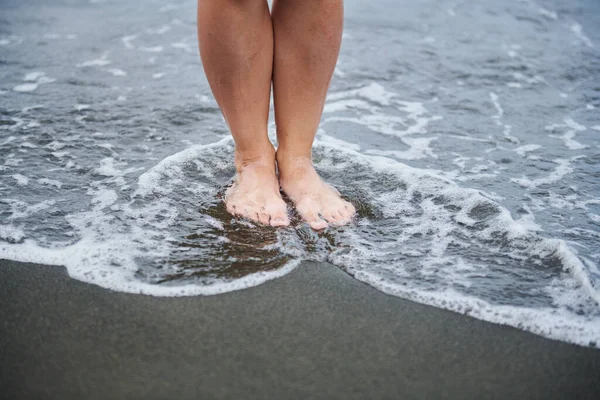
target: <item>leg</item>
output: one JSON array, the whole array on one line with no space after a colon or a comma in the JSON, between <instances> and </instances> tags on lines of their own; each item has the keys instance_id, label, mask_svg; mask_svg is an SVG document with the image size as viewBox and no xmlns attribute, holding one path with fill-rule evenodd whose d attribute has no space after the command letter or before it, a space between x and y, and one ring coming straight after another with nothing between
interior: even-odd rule
<instances>
[{"instance_id":1,"label":"leg","mask_svg":"<svg viewBox=\"0 0 600 400\"><path fill-rule=\"evenodd\" d=\"M314 229L323 229L329 224L340 225L349 222L355 210L351 204L342 199L336 190L322 181L312 166L311 155L312 144L318 127L325 101L327 91L335 66L340 47L343 24L343 0L276 0L273 5L272 16L275 37L273 82L275 113L279 146L276 154L281 187L295 204L298 212Z\"/></svg>"},{"instance_id":2,"label":"leg","mask_svg":"<svg viewBox=\"0 0 600 400\"><path fill-rule=\"evenodd\" d=\"M213 93L221 109L234 138L236 150L234 159L237 172L234 184L228 189L225 200L228 211L273 226L289 224L285 204L280 195L275 168L275 151L267 136L267 129L273 58L273 30L267 2L263 0L198 0L198 33L201 58L206 75Z\"/></svg>"}]
</instances>

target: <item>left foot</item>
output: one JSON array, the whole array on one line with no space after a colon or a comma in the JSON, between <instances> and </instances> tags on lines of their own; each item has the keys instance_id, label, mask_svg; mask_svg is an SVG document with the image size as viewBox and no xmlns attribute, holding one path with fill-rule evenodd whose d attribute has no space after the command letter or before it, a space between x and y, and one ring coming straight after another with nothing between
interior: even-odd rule
<instances>
[{"instance_id":1,"label":"left foot","mask_svg":"<svg viewBox=\"0 0 600 400\"><path fill-rule=\"evenodd\" d=\"M348 224L355 213L355 207L350 203L342 199L338 191L328 184L322 181L312 165L310 157L286 157L277 152L277 160L279 175L279 183L282 189L293 202L300 216L315 230L325 229L328 225L338 226Z\"/></svg>"}]
</instances>

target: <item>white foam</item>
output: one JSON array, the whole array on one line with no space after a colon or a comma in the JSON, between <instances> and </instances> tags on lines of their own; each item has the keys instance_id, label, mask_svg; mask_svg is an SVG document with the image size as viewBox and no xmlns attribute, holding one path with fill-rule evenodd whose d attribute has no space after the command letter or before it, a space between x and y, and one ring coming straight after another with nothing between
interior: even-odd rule
<instances>
[{"instance_id":1,"label":"white foam","mask_svg":"<svg viewBox=\"0 0 600 400\"><path fill-rule=\"evenodd\" d=\"M508 210L480 191L464 188L427 170L412 168L386 157L360 154L360 147L329 136L321 131L315 144L319 169L348 186L344 191L352 194L351 185L367 190L371 198L362 206L372 210L370 216L359 218L356 226L328 231L327 240L314 235L316 251L308 251L296 229L278 229L276 236L262 245L261 249L293 258L276 270L255 273L239 279L206 278L194 280L174 280L166 284L153 283L142 277L147 271L143 260L150 260L160 275L174 268L168 261L183 253L195 253L203 266L217 261L209 246L236 245L236 237L227 237L229 221L197 210L199 204L214 202L226 174L234 171L231 165L233 147L230 137L213 144L194 146L164 159L138 177L134 190L123 193L112 179L137 170L110 157L102 159L93 173L105 178L89 188L90 205L87 209L68 215L67 220L77 241L73 244L45 247L28 237L25 229L17 240L18 244L0 242L0 258L65 266L72 277L114 290L163 296L216 294L260 284L288 273L303 259L325 259L339 266L357 278L387 293L463 313L488 321L511 325L553 338L586 345L600 335L599 295L593 279L573 250L564 241L542 237L533 211L525 207L526 213L515 221ZM559 271L547 270L556 280L535 289L543 293L544 305L507 305L491 296L478 295L478 279L493 279L505 262L509 264L498 280L514 281L515 289L526 283L525 274L537 272L526 268L529 259L557 262ZM22 202L2 200L11 207L10 222L14 225L21 219L51 204L28 205ZM211 239L189 248L179 244L191 234ZM469 170L478 174L492 166L480 162ZM239 262L241 252L222 262ZM458 158L455 163L465 169L467 159ZM247 229L241 222L235 229ZM250 239L241 244L249 248ZM577 314L580 304L585 312ZM567 159L562 167L570 167Z\"/></svg>"},{"instance_id":2,"label":"white foam","mask_svg":"<svg viewBox=\"0 0 600 400\"><path fill-rule=\"evenodd\" d=\"M524 187L530 188L534 188L539 186L556 182L560 180L565 176L573 172L573 167L570 166L571 161L566 159L557 159L553 161L559 165L547 176L542 178L534 179L530 179L526 177L520 178L511 178L511 181L515 182Z\"/></svg>"},{"instance_id":3,"label":"white foam","mask_svg":"<svg viewBox=\"0 0 600 400\"><path fill-rule=\"evenodd\" d=\"M491 117L495 121L496 125L503 127L503 135L509 140L514 143L519 143L519 139L511 135L511 131L512 129L511 125L503 123L504 111L499 102L499 98L497 94L493 92L490 92L489 95L493 105L497 112L497 114Z\"/></svg>"},{"instance_id":4,"label":"white foam","mask_svg":"<svg viewBox=\"0 0 600 400\"><path fill-rule=\"evenodd\" d=\"M140 170L137 168L129 168L124 170L120 169L128 164L125 162L117 162L114 158L110 157L106 157L100 161L100 166L94 170L95 173L103 176L112 177L123 177L121 176Z\"/></svg>"},{"instance_id":5,"label":"white foam","mask_svg":"<svg viewBox=\"0 0 600 400\"><path fill-rule=\"evenodd\" d=\"M110 73L114 76L125 76L127 75L126 71L123 70L118 68L111 68L107 70Z\"/></svg>"},{"instance_id":6,"label":"white foam","mask_svg":"<svg viewBox=\"0 0 600 400\"><path fill-rule=\"evenodd\" d=\"M10 242L14 243L19 242L26 236L22 229L9 225L0 225L0 239Z\"/></svg>"},{"instance_id":7,"label":"white foam","mask_svg":"<svg viewBox=\"0 0 600 400\"><path fill-rule=\"evenodd\" d=\"M76 65L76 67L82 68L84 67L105 66L110 65L111 61L107 59L107 54L104 54L102 57L97 59L85 61Z\"/></svg>"},{"instance_id":8,"label":"white foam","mask_svg":"<svg viewBox=\"0 0 600 400\"><path fill-rule=\"evenodd\" d=\"M9 205L11 209L9 218L7 219L11 220L22 219L30 216L47 209L56 204L56 200L46 200L36 204L31 205L19 200L7 199L2 200Z\"/></svg>"},{"instance_id":9,"label":"white foam","mask_svg":"<svg viewBox=\"0 0 600 400\"><path fill-rule=\"evenodd\" d=\"M433 292L403 287L381 279L378 275L362 271L355 275L356 278L388 294L404 298L421 303L453 311L471 316L484 321L521 328L540 335L568 342L586 345L590 343L597 343L600 330L600 321L590 320L584 316L578 316L562 308L557 310L551 309L506 306L489 303L480 299L449 288L439 292Z\"/></svg>"},{"instance_id":10,"label":"white foam","mask_svg":"<svg viewBox=\"0 0 600 400\"><path fill-rule=\"evenodd\" d=\"M44 72L36 71L35 72L31 72L26 74L23 79L25 81L33 81L33 82L37 81L46 74Z\"/></svg>"},{"instance_id":11,"label":"white foam","mask_svg":"<svg viewBox=\"0 0 600 400\"><path fill-rule=\"evenodd\" d=\"M547 8L539 7L538 10L539 13L545 17L551 20L556 20L558 19L558 15L556 12L556 11L545 9Z\"/></svg>"},{"instance_id":12,"label":"white foam","mask_svg":"<svg viewBox=\"0 0 600 400\"><path fill-rule=\"evenodd\" d=\"M578 23L573 23L570 27L571 30L577 37L579 39L588 47L593 48L595 47L593 43L589 37L584 34L582 26Z\"/></svg>"},{"instance_id":13,"label":"white foam","mask_svg":"<svg viewBox=\"0 0 600 400\"><path fill-rule=\"evenodd\" d=\"M332 101L346 98L361 97L371 101L380 105L390 105L391 100L397 97L397 94L387 91L381 84L374 82L357 89L343 91L329 94L327 98L328 101Z\"/></svg>"},{"instance_id":14,"label":"white foam","mask_svg":"<svg viewBox=\"0 0 600 400\"><path fill-rule=\"evenodd\" d=\"M149 28L145 31L149 34L156 34L160 35L164 34L168 32L172 29L171 26L167 25L163 25L163 26L156 28Z\"/></svg>"},{"instance_id":15,"label":"white foam","mask_svg":"<svg viewBox=\"0 0 600 400\"><path fill-rule=\"evenodd\" d=\"M161 52L165 49L164 48L163 46L154 46L152 47L140 46L138 49L145 52Z\"/></svg>"},{"instance_id":16,"label":"white foam","mask_svg":"<svg viewBox=\"0 0 600 400\"><path fill-rule=\"evenodd\" d=\"M392 150L379 150L371 149L366 151L367 154L386 156L391 156L405 160L411 160L422 159L428 157L437 158L437 156L430 147L432 141L437 139L434 137L420 137L418 138L404 138L403 142L409 146L409 149L404 151Z\"/></svg>"},{"instance_id":17,"label":"white foam","mask_svg":"<svg viewBox=\"0 0 600 400\"><path fill-rule=\"evenodd\" d=\"M62 183L59 181L46 178L40 178L42 179L38 179L37 182L42 185L49 186L53 186L59 189L62 187Z\"/></svg>"},{"instance_id":18,"label":"white foam","mask_svg":"<svg viewBox=\"0 0 600 400\"><path fill-rule=\"evenodd\" d=\"M121 40L124 46L128 49L134 49L135 47L131 42L137 38L139 36L137 35L129 35L121 38Z\"/></svg>"},{"instance_id":19,"label":"white foam","mask_svg":"<svg viewBox=\"0 0 600 400\"><path fill-rule=\"evenodd\" d=\"M387 90L381 85L377 83L372 83L363 87L335 92L328 95L326 104L324 109L325 117L322 125L339 122L359 124L365 126L374 132L399 138L410 148L404 151L392 150L369 150L369 154L375 154L393 156L400 159L419 159L427 157L437 158L429 144L437 138L431 137L411 137L426 134L429 123L433 121L441 120L441 116L427 116L428 112L423 103L401 100L397 94ZM353 111L352 116L340 116L339 112ZM334 116L327 116L334 113L338 114ZM401 115L395 115L398 111Z\"/></svg>"},{"instance_id":20,"label":"white foam","mask_svg":"<svg viewBox=\"0 0 600 400\"><path fill-rule=\"evenodd\" d=\"M138 265L136 260L142 257L157 260L165 259L174 250L179 248L170 244L168 230L177 220L178 211L172 207L169 197L152 197L162 192L160 188L167 184L167 193L182 185L192 191L191 197L214 195L214 188L207 192L205 184L195 185L173 179L184 165L206 158L213 149L226 149L229 154L232 150L229 139L209 146L196 146L167 158L140 176L138 189L132 196L132 202L118 204L118 195L115 190L104 187L89 190L92 206L90 210L68 215L67 219L80 238L76 243L63 247L43 248L31 239L18 244L0 243L0 257L21 261L66 266L69 273L74 278L111 289L133 293L142 293L160 296L208 295L237 290L260 284L288 273L299 264L297 260L289 261L276 270L252 273L238 279L224 280L216 278L195 283L182 283L178 285L162 285L147 283L137 277ZM122 174L121 165L105 158L100 172L112 175ZM130 225L124 226L108 212L108 210L124 210L124 218ZM205 221L209 227L224 230L221 222L206 216ZM26 205L16 203L15 208L26 209ZM139 203L134 199L143 199Z\"/></svg>"},{"instance_id":21,"label":"white foam","mask_svg":"<svg viewBox=\"0 0 600 400\"><path fill-rule=\"evenodd\" d=\"M561 136L551 135L553 137L561 138L564 142L566 147L572 150L580 150L589 147L575 140L574 139L578 131L579 132L586 131L587 129L586 127L575 122L572 118L568 117L564 119L565 124L553 124L546 127L545 129L549 131L554 131L561 128L565 128L566 132Z\"/></svg>"},{"instance_id":22,"label":"white foam","mask_svg":"<svg viewBox=\"0 0 600 400\"><path fill-rule=\"evenodd\" d=\"M171 47L175 48L180 49L187 53L193 53L196 51L195 50L194 46L184 41L179 41L181 42L176 42L171 44Z\"/></svg>"},{"instance_id":23,"label":"white foam","mask_svg":"<svg viewBox=\"0 0 600 400\"><path fill-rule=\"evenodd\" d=\"M564 269L570 273L572 278L561 278L555 295L564 294L567 286L578 295L579 303L570 302L561 307L534 308L496 305L451 289L422 290L406 281L409 276L398 270L402 264L394 266L374 265L365 265L365 256L370 260L378 259L374 247L364 248L364 240L348 238L354 248L349 254L343 253L330 257L330 261L345 268L356 277L388 293L464 313L493 322L512 325L549 337L582 344L596 342L600 334L600 317L598 313L599 293L582 263L563 240L537 238L530 242L528 253L543 256L553 254L560 259ZM477 224L467 213L468 210L479 204L491 203L472 190L459 188L450 182L441 183L440 179L400 164L395 164L386 159L375 159L353 153L353 160L362 159L378 171L396 174L405 182L410 182L408 191L424 191L451 198L456 196L456 203L463 205L465 210L452 218L466 225ZM458 270L446 267L439 271L448 262L454 263L454 257L445 256L450 232L455 229L450 222L450 214L428 202L421 202L420 207L426 207L426 211L408 227L403 228L400 233L402 239L397 242L390 242L390 251L403 247L402 242L407 241L416 233L427 235L429 231L438 231L430 251L434 257L424 264L441 275L447 282L461 282L465 277L457 277ZM498 229L504 232L509 240L522 243L540 228L531 212L517 221L513 220L507 210L497 206L498 214L477 237L494 238ZM391 217L395 215L411 215L410 196L401 192L390 192L385 200L384 212ZM578 315L569 310L575 304L585 303L586 295L597 303L591 306L598 316ZM386 254L386 248L379 245L380 254ZM378 274L378 270L385 271L384 275ZM465 262L457 259L460 264Z\"/></svg>"},{"instance_id":24,"label":"white foam","mask_svg":"<svg viewBox=\"0 0 600 400\"><path fill-rule=\"evenodd\" d=\"M31 92L36 90L37 89L39 85L36 83L24 83L26 84L15 85L17 86L13 87L13 91L18 92Z\"/></svg>"},{"instance_id":25,"label":"white foam","mask_svg":"<svg viewBox=\"0 0 600 400\"><path fill-rule=\"evenodd\" d=\"M77 104L74 106L75 110L80 111L86 110L91 108L92 107L88 104Z\"/></svg>"},{"instance_id":26,"label":"white foam","mask_svg":"<svg viewBox=\"0 0 600 400\"><path fill-rule=\"evenodd\" d=\"M30 179L25 176L20 174L15 174L11 176L17 181L17 185L21 186L25 186L28 184L29 180Z\"/></svg>"},{"instance_id":27,"label":"white foam","mask_svg":"<svg viewBox=\"0 0 600 400\"><path fill-rule=\"evenodd\" d=\"M525 156L527 153L535 151L541 148L543 146L536 144L527 144L514 149L515 152L521 156Z\"/></svg>"}]
</instances>

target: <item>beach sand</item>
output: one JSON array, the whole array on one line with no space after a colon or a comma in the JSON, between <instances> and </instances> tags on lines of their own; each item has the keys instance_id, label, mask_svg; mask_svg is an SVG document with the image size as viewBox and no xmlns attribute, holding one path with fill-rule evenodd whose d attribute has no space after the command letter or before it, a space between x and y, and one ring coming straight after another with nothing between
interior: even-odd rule
<instances>
[{"instance_id":1,"label":"beach sand","mask_svg":"<svg viewBox=\"0 0 600 400\"><path fill-rule=\"evenodd\" d=\"M118 293L70 279L64 268L0 261L0 350L3 361L0 376L2 399L391 399L432 398L459 399L595 399L600 398L600 351L549 340L512 328L479 321L469 317L385 295L357 281L329 264L305 263L289 275L251 289L209 297L164 298Z\"/></svg>"}]
</instances>

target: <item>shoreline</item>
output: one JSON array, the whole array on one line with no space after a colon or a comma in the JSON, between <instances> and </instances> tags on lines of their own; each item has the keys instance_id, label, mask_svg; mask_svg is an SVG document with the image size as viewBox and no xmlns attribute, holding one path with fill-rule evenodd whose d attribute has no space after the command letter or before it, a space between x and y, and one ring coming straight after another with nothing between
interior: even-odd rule
<instances>
[{"instance_id":1,"label":"shoreline","mask_svg":"<svg viewBox=\"0 0 600 400\"><path fill-rule=\"evenodd\" d=\"M285 276L248 289L210 296L168 298L115 292L71 279L64 268L0 260L1 327L0 339L3 367L0 376L0 392L17 399L174 398L312 398L335 399L374 398L546 398L599 398L600 350L547 339L512 327L493 324L448 311L389 296L354 279L330 264L305 262Z\"/></svg>"}]
</instances>

